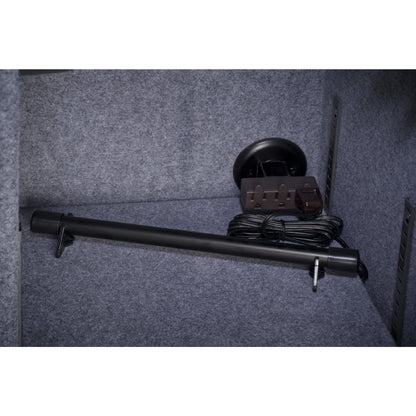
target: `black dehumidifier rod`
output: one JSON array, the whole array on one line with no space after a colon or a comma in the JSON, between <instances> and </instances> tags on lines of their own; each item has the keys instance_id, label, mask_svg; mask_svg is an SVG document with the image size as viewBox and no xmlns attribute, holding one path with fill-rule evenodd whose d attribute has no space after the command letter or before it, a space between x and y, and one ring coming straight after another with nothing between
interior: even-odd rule
<instances>
[{"instance_id":1,"label":"black dehumidifier rod","mask_svg":"<svg viewBox=\"0 0 416 416\"><path fill-rule=\"evenodd\" d=\"M82 236L176 248L246 257L263 259L307 265L311 267L315 264L315 260L319 259L320 267L335 271L358 273L359 254L358 250L339 248L311 248L287 244L273 245L253 242L225 236L155 227L83 218L54 212L42 211L35 211L31 218L31 232L59 235L58 234L68 233L73 236Z\"/></svg>"}]
</instances>

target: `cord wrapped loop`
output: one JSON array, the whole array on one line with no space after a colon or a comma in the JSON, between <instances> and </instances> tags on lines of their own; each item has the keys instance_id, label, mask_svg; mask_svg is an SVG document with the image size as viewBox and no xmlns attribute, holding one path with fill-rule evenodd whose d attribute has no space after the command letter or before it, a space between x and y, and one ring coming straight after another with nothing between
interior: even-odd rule
<instances>
[{"instance_id":1,"label":"cord wrapped loop","mask_svg":"<svg viewBox=\"0 0 416 416\"><path fill-rule=\"evenodd\" d=\"M260 231L262 238L269 239L276 243L285 241L286 237L286 228L284 220L278 220L274 214L269 214L263 221L260 227ZM272 227L273 221L275 225L274 227ZM278 225L276 225L280 223L280 227L278 229Z\"/></svg>"},{"instance_id":2,"label":"cord wrapped loop","mask_svg":"<svg viewBox=\"0 0 416 416\"><path fill-rule=\"evenodd\" d=\"M324 216L318 217L312 220L279 220L276 214L239 214L229 223L228 232L228 236L239 237L254 240L260 240L277 243L285 241L315 247L328 247L335 240L340 240L340 244L342 245L340 237L342 230L342 221L339 217L331 216Z\"/></svg>"}]
</instances>

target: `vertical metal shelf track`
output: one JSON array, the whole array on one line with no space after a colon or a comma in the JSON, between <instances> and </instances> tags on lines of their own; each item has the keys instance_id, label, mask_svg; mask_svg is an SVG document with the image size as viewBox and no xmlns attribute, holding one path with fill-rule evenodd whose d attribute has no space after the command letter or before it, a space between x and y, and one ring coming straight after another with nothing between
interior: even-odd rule
<instances>
[{"instance_id":1,"label":"vertical metal shelf track","mask_svg":"<svg viewBox=\"0 0 416 416\"><path fill-rule=\"evenodd\" d=\"M331 214L333 206L333 199L335 179L335 174L337 158L338 144L339 132L340 130L341 108L339 99L336 95L333 99L332 112L332 116L330 132L330 139L328 157L327 173L324 205L327 214Z\"/></svg>"},{"instance_id":2,"label":"vertical metal shelf track","mask_svg":"<svg viewBox=\"0 0 416 416\"><path fill-rule=\"evenodd\" d=\"M396 284L394 295L393 310L391 326L391 333L398 346L402 345L403 329L403 325L405 314L407 288L409 276L409 272L413 235L416 212L416 207L411 204L408 198L406 198L405 203L400 245L399 253L399 257L397 269Z\"/></svg>"}]
</instances>

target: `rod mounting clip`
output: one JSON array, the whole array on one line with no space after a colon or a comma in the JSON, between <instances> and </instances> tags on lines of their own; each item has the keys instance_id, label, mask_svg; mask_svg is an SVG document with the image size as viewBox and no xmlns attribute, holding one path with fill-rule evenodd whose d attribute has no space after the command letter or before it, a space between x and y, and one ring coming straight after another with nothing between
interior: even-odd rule
<instances>
[{"instance_id":1,"label":"rod mounting clip","mask_svg":"<svg viewBox=\"0 0 416 416\"><path fill-rule=\"evenodd\" d=\"M59 229L57 243L56 251L55 252L55 257L59 259L62 255L66 247L72 245L75 239L74 235L66 231L65 226L66 225L62 224ZM68 214L68 216L72 216L72 214Z\"/></svg>"}]
</instances>

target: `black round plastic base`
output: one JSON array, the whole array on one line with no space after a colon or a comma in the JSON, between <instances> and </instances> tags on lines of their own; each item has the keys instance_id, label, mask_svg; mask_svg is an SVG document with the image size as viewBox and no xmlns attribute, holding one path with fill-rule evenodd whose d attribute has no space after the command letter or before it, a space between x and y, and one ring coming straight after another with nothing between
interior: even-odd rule
<instances>
[{"instance_id":1,"label":"black round plastic base","mask_svg":"<svg viewBox=\"0 0 416 416\"><path fill-rule=\"evenodd\" d=\"M286 162L287 172L290 176L305 176L307 168L307 163L305 155L299 146L288 140L280 138L266 138L253 143L240 152L234 164L233 171L234 180L239 188L240 188L242 178L263 176L259 171L259 165L269 162Z\"/></svg>"}]
</instances>

